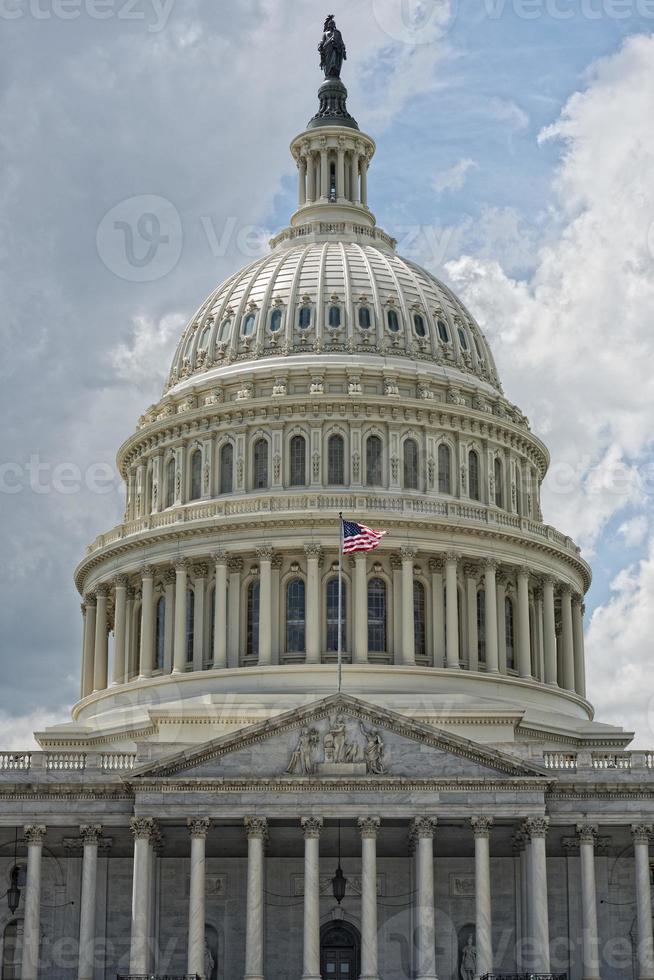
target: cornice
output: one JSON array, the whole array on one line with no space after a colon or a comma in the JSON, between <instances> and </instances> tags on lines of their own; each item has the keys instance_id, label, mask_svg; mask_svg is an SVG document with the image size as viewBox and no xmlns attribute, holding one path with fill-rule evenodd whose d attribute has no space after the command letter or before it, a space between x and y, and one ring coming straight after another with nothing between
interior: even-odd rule
<instances>
[{"instance_id":1,"label":"cornice","mask_svg":"<svg viewBox=\"0 0 654 980\"><path fill-rule=\"evenodd\" d=\"M206 792L219 795L245 791L270 792L296 794L300 792L378 792L382 791L404 793L408 791L433 792L520 792L532 794L536 789L545 791L550 781L541 777L524 777L520 779L408 779L404 777L369 777L357 779L332 777L324 779L312 777L264 777L256 779L219 778L209 779L205 777L195 780L187 778L181 779L140 781L135 788L135 796L143 792L155 792L169 795L181 792ZM443 806L452 806L446 802Z\"/></svg>"}]
</instances>

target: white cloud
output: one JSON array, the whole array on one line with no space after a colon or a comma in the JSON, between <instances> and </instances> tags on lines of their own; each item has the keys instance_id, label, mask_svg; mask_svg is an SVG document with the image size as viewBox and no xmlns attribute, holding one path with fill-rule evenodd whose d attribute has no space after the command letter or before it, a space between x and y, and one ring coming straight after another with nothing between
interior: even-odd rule
<instances>
[{"instance_id":1,"label":"white cloud","mask_svg":"<svg viewBox=\"0 0 654 980\"><path fill-rule=\"evenodd\" d=\"M133 330L128 342L122 342L111 351L110 358L117 379L136 386L152 398L159 397L161 388L170 368L172 354L187 318L182 314L170 313L156 321L145 316L137 316L133 318Z\"/></svg>"},{"instance_id":2,"label":"white cloud","mask_svg":"<svg viewBox=\"0 0 654 980\"><path fill-rule=\"evenodd\" d=\"M446 170L442 171L436 175L433 181L433 186L438 193L448 190L459 190L464 186L468 172L478 166L472 158L462 158L455 164Z\"/></svg>"},{"instance_id":3,"label":"white cloud","mask_svg":"<svg viewBox=\"0 0 654 980\"><path fill-rule=\"evenodd\" d=\"M621 535L625 545L629 548L635 548L643 546L647 538L649 523L646 515L638 515L622 523L618 529L618 534Z\"/></svg>"},{"instance_id":4,"label":"white cloud","mask_svg":"<svg viewBox=\"0 0 654 980\"><path fill-rule=\"evenodd\" d=\"M4 712L0 712L0 748L4 751L31 751L40 749L33 736L34 731L41 731L50 726L70 722L70 715L63 709L58 711L42 707L38 707L27 713L14 716Z\"/></svg>"}]
</instances>

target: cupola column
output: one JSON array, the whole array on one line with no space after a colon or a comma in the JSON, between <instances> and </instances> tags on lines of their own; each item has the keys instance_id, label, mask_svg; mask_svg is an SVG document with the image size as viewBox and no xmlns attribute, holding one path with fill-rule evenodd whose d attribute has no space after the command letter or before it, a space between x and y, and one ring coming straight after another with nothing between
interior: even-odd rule
<instances>
[{"instance_id":1,"label":"cupola column","mask_svg":"<svg viewBox=\"0 0 654 980\"><path fill-rule=\"evenodd\" d=\"M361 203L364 207L368 207L367 179L368 167L368 160L364 155L361 159Z\"/></svg>"},{"instance_id":2,"label":"cupola column","mask_svg":"<svg viewBox=\"0 0 654 980\"><path fill-rule=\"evenodd\" d=\"M359 159L357 153L353 150L350 154L350 199L353 204L359 203Z\"/></svg>"},{"instance_id":3,"label":"cupola column","mask_svg":"<svg viewBox=\"0 0 654 980\"><path fill-rule=\"evenodd\" d=\"M304 861L304 913L303 936L303 967L302 980L321 980L320 959L320 872L319 849L322 817L306 817L301 820L305 840Z\"/></svg>"},{"instance_id":4,"label":"cupola column","mask_svg":"<svg viewBox=\"0 0 654 980\"><path fill-rule=\"evenodd\" d=\"M471 818L475 844L475 921L476 927L477 963L476 976L480 977L493 972L492 928L491 910L490 853L490 838L492 818L481 816Z\"/></svg>"},{"instance_id":5,"label":"cupola column","mask_svg":"<svg viewBox=\"0 0 654 980\"><path fill-rule=\"evenodd\" d=\"M343 145L339 145L337 152L337 200L340 202L345 199L345 150Z\"/></svg>"},{"instance_id":6,"label":"cupola column","mask_svg":"<svg viewBox=\"0 0 654 980\"><path fill-rule=\"evenodd\" d=\"M435 941L434 865L434 856L433 839L436 826L436 818L420 817L414 819L412 827L416 849L416 901L417 905L415 919L417 931L416 972L417 980L436 980Z\"/></svg>"},{"instance_id":7,"label":"cupola column","mask_svg":"<svg viewBox=\"0 0 654 980\"><path fill-rule=\"evenodd\" d=\"M266 666L272 664L272 568L273 550L269 548L263 548L256 551L259 562L260 589L259 594L259 641L258 662L259 666Z\"/></svg>"},{"instance_id":8,"label":"cupola column","mask_svg":"<svg viewBox=\"0 0 654 980\"><path fill-rule=\"evenodd\" d=\"M651 875L650 871L649 845L652 834L652 825L633 825L632 834L634 847L636 890L637 920L638 950L638 974L639 980L650 980L654 975L654 949L652 919Z\"/></svg>"},{"instance_id":9,"label":"cupola column","mask_svg":"<svg viewBox=\"0 0 654 980\"><path fill-rule=\"evenodd\" d=\"M581 871L583 980L599 980L600 975L596 885L595 864L595 845L597 834L597 827L588 825L576 827L579 844Z\"/></svg>"},{"instance_id":10,"label":"cupola column","mask_svg":"<svg viewBox=\"0 0 654 980\"><path fill-rule=\"evenodd\" d=\"M264 882L265 866L264 854L267 835L267 819L259 817L245 817L245 824L248 844L246 919L245 980L264 980Z\"/></svg>"},{"instance_id":11,"label":"cupola column","mask_svg":"<svg viewBox=\"0 0 654 980\"><path fill-rule=\"evenodd\" d=\"M113 670L112 680L114 685L123 684L126 679L126 647L127 625L127 598L128 576L119 574L114 581L115 598L114 647Z\"/></svg>"},{"instance_id":12,"label":"cupola column","mask_svg":"<svg viewBox=\"0 0 654 980\"><path fill-rule=\"evenodd\" d=\"M298 163L298 179L299 183L298 194L298 201L300 208L306 204L307 194L307 189L306 185L307 181L307 160L305 156L300 156Z\"/></svg>"},{"instance_id":13,"label":"cupola column","mask_svg":"<svg viewBox=\"0 0 654 980\"><path fill-rule=\"evenodd\" d=\"M354 583L355 602L352 607L355 611L355 628L354 663L365 663L368 659L368 607L367 584L367 558L365 553L356 553L354 563L355 568Z\"/></svg>"},{"instance_id":14,"label":"cupola column","mask_svg":"<svg viewBox=\"0 0 654 980\"><path fill-rule=\"evenodd\" d=\"M552 577L546 575L543 580L543 623L545 684L557 686L557 662L554 595L554 581Z\"/></svg>"},{"instance_id":15,"label":"cupola column","mask_svg":"<svg viewBox=\"0 0 654 980\"><path fill-rule=\"evenodd\" d=\"M320 606L320 587L319 570L322 559L322 549L317 545L305 545L305 552L307 563L306 612L306 663L320 663L321 655Z\"/></svg>"},{"instance_id":16,"label":"cupola column","mask_svg":"<svg viewBox=\"0 0 654 980\"><path fill-rule=\"evenodd\" d=\"M529 609L529 569L525 566L518 568L517 581L517 634L518 648L517 655L519 677L524 678L532 677L531 660L531 651Z\"/></svg>"},{"instance_id":17,"label":"cupola column","mask_svg":"<svg viewBox=\"0 0 654 980\"><path fill-rule=\"evenodd\" d=\"M154 580L155 568L150 565L145 565L142 570L141 634L141 641L139 655L139 679L151 678L153 671L154 647Z\"/></svg>"},{"instance_id":18,"label":"cupola column","mask_svg":"<svg viewBox=\"0 0 654 980\"><path fill-rule=\"evenodd\" d=\"M572 610L574 641L574 651L575 687L576 693L582 697L586 697L585 659L583 617L584 608L581 596L577 594L572 596Z\"/></svg>"},{"instance_id":19,"label":"cupola column","mask_svg":"<svg viewBox=\"0 0 654 980\"><path fill-rule=\"evenodd\" d=\"M308 201L311 203L315 202L316 198L316 158L314 153L310 153L307 158L307 193Z\"/></svg>"},{"instance_id":20,"label":"cupola column","mask_svg":"<svg viewBox=\"0 0 654 980\"><path fill-rule=\"evenodd\" d=\"M322 201L327 202L329 197L329 174L328 151L326 148L320 149L320 197Z\"/></svg>"},{"instance_id":21,"label":"cupola column","mask_svg":"<svg viewBox=\"0 0 654 980\"><path fill-rule=\"evenodd\" d=\"M184 672L186 664L186 638L187 616L187 591L188 569L189 563L187 559L180 559L175 565L176 582L175 587L175 612L174 635L173 664L173 673L179 673Z\"/></svg>"},{"instance_id":22,"label":"cupola column","mask_svg":"<svg viewBox=\"0 0 654 980\"><path fill-rule=\"evenodd\" d=\"M404 547L401 551L402 569L402 663L407 666L415 665L414 593L414 562L416 555L415 550Z\"/></svg>"},{"instance_id":23,"label":"cupola column","mask_svg":"<svg viewBox=\"0 0 654 980\"><path fill-rule=\"evenodd\" d=\"M86 594L84 600L85 611L84 622L84 639L82 673L82 696L87 697L93 692L94 684L94 667L97 600L95 594Z\"/></svg>"},{"instance_id":24,"label":"cupola column","mask_svg":"<svg viewBox=\"0 0 654 980\"><path fill-rule=\"evenodd\" d=\"M96 591L97 601L95 631L94 687L94 691L106 690L108 678L108 603L109 587L101 584Z\"/></svg>"},{"instance_id":25,"label":"cupola column","mask_svg":"<svg viewBox=\"0 0 654 980\"><path fill-rule=\"evenodd\" d=\"M227 565L228 557L226 552L222 551L214 555L215 567L214 616L213 663L214 668L227 668Z\"/></svg>"},{"instance_id":26,"label":"cupola column","mask_svg":"<svg viewBox=\"0 0 654 980\"><path fill-rule=\"evenodd\" d=\"M490 558L485 561L484 569L485 635L486 669L488 673L499 673L498 635L496 577L498 562Z\"/></svg>"},{"instance_id":27,"label":"cupola column","mask_svg":"<svg viewBox=\"0 0 654 980\"><path fill-rule=\"evenodd\" d=\"M448 553L446 557L446 659L448 668L459 669L459 631L457 569L459 557L456 553Z\"/></svg>"},{"instance_id":28,"label":"cupola column","mask_svg":"<svg viewBox=\"0 0 654 980\"><path fill-rule=\"evenodd\" d=\"M571 588L566 584L561 591L562 644L563 685L567 691L575 692L574 644L571 599Z\"/></svg>"},{"instance_id":29,"label":"cupola column","mask_svg":"<svg viewBox=\"0 0 654 980\"><path fill-rule=\"evenodd\" d=\"M42 852L46 829L45 825L29 825L24 828L24 834L27 844L27 873L24 902L24 923L21 980L37 980L39 971L41 932L40 925L42 868Z\"/></svg>"}]
</instances>

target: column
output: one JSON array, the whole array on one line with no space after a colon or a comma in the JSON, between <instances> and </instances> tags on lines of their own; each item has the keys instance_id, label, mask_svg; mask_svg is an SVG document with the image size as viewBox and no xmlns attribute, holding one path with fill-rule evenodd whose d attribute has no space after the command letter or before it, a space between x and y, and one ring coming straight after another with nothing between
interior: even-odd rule
<instances>
[{"instance_id":1,"label":"column","mask_svg":"<svg viewBox=\"0 0 654 980\"><path fill-rule=\"evenodd\" d=\"M408 548L401 548L402 570L402 658L401 662L405 665L415 665L414 591L414 560L416 556L415 550Z\"/></svg>"},{"instance_id":2,"label":"column","mask_svg":"<svg viewBox=\"0 0 654 980\"><path fill-rule=\"evenodd\" d=\"M320 584L319 571L322 558L322 548L318 545L312 544L304 547L307 563L306 612L306 663L319 664L321 660L320 599Z\"/></svg>"},{"instance_id":3,"label":"column","mask_svg":"<svg viewBox=\"0 0 654 980\"><path fill-rule=\"evenodd\" d=\"M554 579L550 576L545 576L543 580L543 619L544 653L545 683L557 687L557 662L554 595Z\"/></svg>"},{"instance_id":4,"label":"column","mask_svg":"<svg viewBox=\"0 0 654 980\"><path fill-rule=\"evenodd\" d=\"M652 834L652 825L633 825L632 834L634 848L638 943L638 974L639 980L650 980L654 975L654 948L652 924L652 908L651 885L649 857L649 844Z\"/></svg>"},{"instance_id":5,"label":"column","mask_svg":"<svg viewBox=\"0 0 654 980\"><path fill-rule=\"evenodd\" d=\"M433 635L433 663L435 667L443 667L445 660L444 627L443 588L443 571L444 563L442 557L431 559L429 563L432 585L432 613Z\"/></svg>"},{"instance_id":6,"label":"column","mask_svg":"<svg viewBox=\"0 0 654 980\"><path fill-rule=\"evenodd\" d=\"M448 668L459 668L459 634L458 611L457 568L459 556L450 552L446 557L446 662Z\"/></svg>"},{"instance_id":7,"label":"column","mask_svg":"<svg viewBox=\"0 0 654 980\"><path fill-rule=\"evenodd\" d=\"M148 973L149 964L150 928L150 902L151 841L156 833L156 825L154 819L141 817L133 817L130 822L134 840L130 959L130 975L144 975Z\"/></svg>"},{"instance_id":8,"label":"column","mask_svg":"<svg viewBox=\"0 0 654 980\"><path fill-rule=\"evenodd\" d=\"M527 859L525 834L521 831L516 831L512 837L512 844L516 860L515 877L516 894L518 898L516 912L516 934L517 938L516 953L516 963L519 973L523 968L523 956L522 951L523 943L528 932L527 897L528 895L526 865Z\"/></svg>"},{"instance_id":9,"label":"column","mask_svg":"<svg viewBox=\"0 0 654 980\"><path fill-rule=\"evenodd\" d=\"M95 630L94 687L94 691L101 691L106 689L108 681L108 602L109 590L108 586L100 585L96 591L97 600Z\"/></svg>"},{"instance_id":10,"label":"column","mask_svg":"<svg viewBox=\"0 0 654 980\"><path fill-rule=\"evenodd\" d=\"M337 149L337 200L340 201L345 199L345 151L342 145Z\"/></svg>"},{"instance_id":11,"label":"column","mask_svg":"<svg viewBox=\"0 0 654 980\"><path fill-rule=\"evenodd\" d=\"M191 840L189 903L189 922L187 972L189 975L203 977L205 973L205 851L206 839L211 823L208 818L188 818Z\"/></svg>"},{"instance_id":12,"label":"column","mask_svg":"<svg viewBox=\"0 0 654 980\"><path fill-rule=\"evenodd\" d=\"M529 840L529 935L533 950L533 961L530 972L550 973L548 901L546 858L546 838L549 821L548 817L534 817L525 821L523 828Z\"/></svg>"},{"instance_id":13,"label":"column","mask_svg":"<svg viewBox=\"0 0 654 980\"><path fill-rule=\"evenodd\" d=\"M27 876L24 900L24 924L21 980L37 980L39 970L40 936L41 867L42 863L42 849L47 827L43 825L29 825L24 828L24 834L27 845Z\"/></svg>"},{"instance_id":14,"label":"column","mask_svg":"<svg viewBox=\"0 0 654 980\"><path fill-rule=\"evenodd\" d=\"M259 641L258 662L260 666L272 664L272 564L273 552L271 548L263 548L258 550L260 590L259 595Z\"/></svg>"},{"instance_id":15,"label":"column","mask_svg":"<svg viewBox=\"0 0 654 980\"><path fill-rule=\"evenodd\" d=\"M529 569L523 566L518 569L517 584L517 662L519 677L524 678L531 678L531 657L529 611Z\"/></svg>"},{"instance_id":16,"label":"column","mask_svg":"<svg viewBox=\"0 0 654 980\"><path fill-rule=\"evenodd\" d=\"M136 590L128 585L126 596L126 618L127 626L126 645L125 668L125 682L129 681L134 672L133 662L136 657L132 648L134 640L134 606L136 595ZM138 650L136 656L138 656Z\"/></svg>"},{"instance_id":17,"label":"column","mask_svg":"<svg viewBox=\"0 0 654 980\"><path fill-rule=\"evenodd\" d=\"M368 161L367 157L361 157L361 202L363 206L367 207L368 202L367 189L367 183Z\"/></svg>"},{"instance_id":18,"label":"column","mask_svg":"<svg viewBox=\"0 0 654 980\"><path fill-rule=\"evenodd\" d=\"M78 980L94 980L94 961L96 934L96 905L98 850L99 840L102 834L102 827L97 825L84 825L79 828L83 846L82 879L80 906Z\"/></svg>"},{"instance_id":19,"label":"column","mask_svg":"<svg viewBox=\"0 0 654 980\"><path fill-rule=\"evenodd\" d=\"M175 610L175 588L176 574L173 568L168 568L164 574L165 606L164 653L164 674L170 674L172 670L173 665L174 632Z\"/></svg>"},{"instance_id":20,"label":"column","mask_svg":"<svg viewBox=\"0 0 654 980\"><path fill-rule=\"evenodd\" d=\"M310 154L307 159L307 176L308 180L307 195L309 202L314 202L316 198L316 169L315 156L314 154Z\"/></svg>"},{"instance_id":21,"label":"column","mask_svg":"<svg viewBox=\"0 0 654 980\"><path fill-rule=\"evenodd\" d=\"M139 655L139 679L152 677L154 656L154 597L153 592L155 568L151 565L147 565L142 568L141 639Z\"/></svg>"},{"instance_id":22,"label":"column","mask_svg":"<svg viewBox=\"0 0 654 980\"><path fill-rule=\"evenodd\" d=\"M572 593L570 586L564 585L561 591L562 650L563 684L566 690L575 692L574 648L572 614L571 597Z\"/></svg>"},{"instance_id":23,"label":"column","mask_svg":"<svg viewBox=\"0 0 654 980\"><path fill-rule=\"evenodd\" d=\"M193 656L193 669L200 672L204 666L205 628L205 610L206 582L208 574L208 566L204 563L200 563L193 566L194 588L193 596L194 606L194 633Z\"/></svg>"},{"instance_id":24,"label":"column","mask_svg":"<svg viewBox=\"0 0 654 980\"><path fill-rule=\"evenodd\" d=\"M326 149L320 149L320 196L322 201L327 201L329 196L329 175L328 152Z\"/></svg>"},{"instance_id":25,"label":"column","mask_svg":"<svg viewBox=\"0 0 654 980\"><path fill-rule=\"evenodd\" d=\"M479 662L478 625L477 610L477 568L472 564L465 564L464 569L464 576L466 584L466 609L467 623L468 657L469 670L477 671Z\"/></svg>"},{"instance_id":26,"label":"column","mask_svg":"<svg viewBox=\"0 0 654 980\"><path fill-rule=\"evenodd\" d=\"M267 833L267 819L258 817L246 817L244 822L248 841L246 928L245 980L264 980L264 945L263 941L264 923L264 850Z\"/></svg>"},{"instance_id":27,"label":"column","mask_svg":"<svg viewBox=\"0 0 654 980\"><path fill-rule=\"evenodd\" d=\"M416 961L416 980L437 980L435 960L435 925L433 853L433 840L436 824L436 818L420 817L414 819L413 826L416 842L416 900L417 904L416 919L417 940Z\"/></svg>"},{"instance_id":28,"label":"column","mask_svg":"<svg viewBox=\"0 0 654 980\"><path fill-rule=\"evenodd\" d=\"M485 560L484 571L485 613L485 637L486 669L488 673L499 673L499 656L498 633L496 576L498 564L494 559L490 558Z\"/></svg>"},{"instance_id":29,"label":"column","mask_svg":"<svg viewBox=\"0 0 654 980\"><path fill-rule=\"evenodd\" d=\"M226 552L220 551L214 555L215 570L214 615L213 668L227 668L227 564L228 558Z\"/></svg>"},{"instance_id":30,"label":"column","mask_svg":"<svg viewBox=\"0 0 654 980\"><path fill-rule=\"evenodd\" d=\"M298 177L299 181L298 196L298 203L299 207L305 206L306 201L307 187L306 189L307 166L307 162L305 156L300 156L298 163L298 170L299 172Z\"/></svg>"},{"instance_id":31,"label":"column","mask_svg":"<svg viewBox=\"0 0 654 980\"><path fill-rule=\"evenodd\" d=\"M590 825L581 825L576 827L579 844L581 871L582 919L582 942L583 980L599 980L600 974L595 867L595 843L597 835L597 827Z\"/></svg>"},{"instance_id":32,"label":"column","mask_svg":"<svg viewBox=\"0 0 654 980\"><path fill-rule=\"evenodd\" d=\"M83 660L82 669L82 697L86 697L93 692L94 684L94 666L96 615L96 595L87 593L84 597L85 614L84 622Z\"/></svg>"},{"instance_id":33,"label":"column","mask_svg":"<svg viewBox=\"0 0 654 980\"><path fill-rule=\"evenodd\" d=\"M496 574L497 610L498 642L498 665L500 673L506 675L507 671L506 623L506 590L508 581L505 572L500 571Z\"/></svg>"},{"instance_id":34,"label":"column","mask_svg":"<svg viewBox=\"0 0 654 980\"><path fill-rule=\"evenodd\" d=\"M359 192L359 159L356 152L352 151L350 155L350 178L351 200L354 204L358 203L360 199Z\"/></svg>"},{"instance_id":35,"label":"column","mask_svg":"<svg viewBox=\"0 0 654 980\"><path fill-rule=\"evenodd\" d=\"M586 694L585 659L583 618L584 610L582 598L579 594L574 594L572 598L572 610L574 645L574 663L575 685L576 693L585 698Z\"/></svg>"},{"instance_id":36,"label":"column","mask_svg":"<svg viewBox=\"0 0 654 980\"><path fill-rule=\"evenodd\" d=\"M320 961L320 891L319 868L319 844L323 818L307 817L301 819L305 842L304 869L304 915L303 938L303 967L302 980L321 980Z\"/></svg>"},{"instance_id":37,"label":"column","mask_svg":"<svg viewBox=\"0 0 654 980\"><path fill-rule=\"evenodd\" d=\"M355 628L354 663L366 663L368 658L368 607L367 584L367 558L365 553L356 553L354 563L355 567L354 584L355 603L349 607L355 611Z\"/></svg>"},{"instance_id":38,"label":"column","mask_svg":"<svg viewBox=\"0 0 654 980\"><path fill-rule=\"evenodd\" d=\"M126 648L127 626L127 597L128 577L124 575L117 575L114 581L115 595L114 642L114 650L112 684L116 685L125 683L126 678Z\"/></svg>"},{"instance_id":39,"label":"column","mask_svg":"<svg viewBox=\"0 0 654 980\"><path fill-rule=\"evenodd\" d=\"M380 817L365 817L357 819L362 841L361 914L361 969L360 980L379 980L378 969L378 935L377 912L377 866L376 847L378 830L380 825Z\"/></svg>"},{"instance_id":40,"label":"column","mask_svg":"<svg viewBox=\"0 0 654 980\"><path fill-rule=\"evenodd\" d=\"M186 665L187 643L186 637L187 617L187 591L189 563L187 559L180 559L175 564L175 572L176 576L175 589L174 647L173 652L173 673L179 673L184 672Z\"/></svg>"},{"instance_id":41,"label":"column","mask_svg":"<svg viewBox=\"0 0 654 980\"><path fill-rule=\"evenodd\" d=\"M471 818L471 825L473 830L475 843L475 898L477 965L476 976L481 977L493 971L492 927L490 871L490 835L493 818L481 816Z\"/></svg>"},{"instance_id":42,"label":"column","mask_svg":"<svg viewBox=\"0 0 654 980\"><path fill-rule=\"evenodd\" d=\"M238 557L230 557L228 561L229 577L229 588L230 608L228 622L228 663L230 667L238 667L240 654L240 606L241 576L243 565L242 559Z\"/></svg>"}]
</instances>

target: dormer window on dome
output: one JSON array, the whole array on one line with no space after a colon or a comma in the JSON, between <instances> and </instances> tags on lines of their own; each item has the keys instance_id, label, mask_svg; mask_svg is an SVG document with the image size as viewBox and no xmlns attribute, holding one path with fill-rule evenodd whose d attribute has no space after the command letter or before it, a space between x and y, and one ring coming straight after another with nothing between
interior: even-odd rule
<instances>
[{"instance_id":1,"label":"dormer window on dome","mask_svg":"<svg viewBox=\"0 0 654 980\"><path fill-rule=\"evenodd\" d=\"M395 333L399 332L400 328L399 318L397 312L393 309L389 309L387 312L387 322L388 328L391 332Z\"/></svg>"},{"instance_id":2,"label":"dormer window on dome","mask_svg":"<svg viewBox=\"0 0 654 980\"><path fill-rule=\"evenodd\" d=\"M443 319L439 318L437 321L437 326L439 338L441 342L446 343L450 343L450 337L448 327Z\"/></svg>"},{"instance_id":3,"label":"dormer window on dome","mask_svg":"<svg viewBox=\"0 0 654 980\"><path fill-rule=\"evenodd\" d=\"M358 321L360 329L368 330L371 326L371 313L369 307L365 306L360 306L358 313Z\"/></svg>"},{"instance_id":4,"label":"dormer window on dome","mask_svg":"<svg viewBox=\"0 0 654 980\"><path fill-rule=\"evenodd\" d=\"M312 312L311 307L304 306L299 310L298 328L305 330L310 328L312 319Z\"/></svg>"},{"instance_id":5,"label":"dormer window on dome","mask_svg":"<svg viewBox=\"0 0 654 980\"><path fill-rule=\"evenodd\" d=\"M420 314L415 314L413 319L415 331L418 337L423 338L427 337L427 331L425 322L424 317Z\"/></svg>"}]
</instances>

